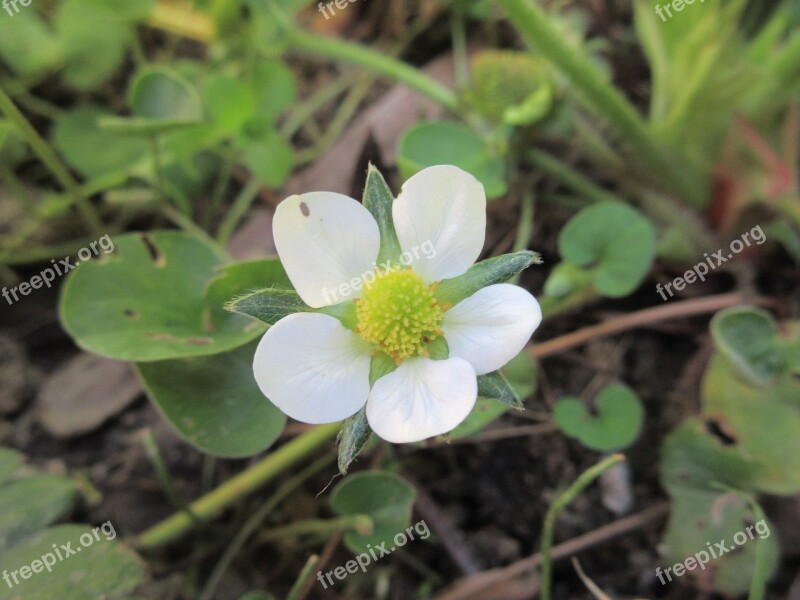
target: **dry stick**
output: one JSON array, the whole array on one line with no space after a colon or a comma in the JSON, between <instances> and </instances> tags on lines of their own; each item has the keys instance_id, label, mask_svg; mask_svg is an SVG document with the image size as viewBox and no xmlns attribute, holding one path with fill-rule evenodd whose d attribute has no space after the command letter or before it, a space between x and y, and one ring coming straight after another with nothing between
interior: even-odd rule
<instances>
[{"instance_id":1,"label":"dry stick","mask_svg":"<svg viewBox=\"0 0 800 600\"><path fill-rule=\"evenodd\" d=\"M620 519L590 532L554 546L551 555L553 560L560 560L604 542L637 529L667 514L669 507L669 502L662 502L637 514ZM505 583L538 567L543 560L540 552L505 567L488 571L459 580L437 597L436 600L471 600L486 589Z\"/></svg>"},{"instance_id":2,"label":"dry stick","mask_svg":"<svg viewBox=\"0 0 800 600\"><path fill-rule=\"evenodd\" d=\"M749 298L737 293L730 293L677 302L664 306L653 307L610 319L605 322L590 326L544 342L528 345L528 352L535 358L541 358L555 354L590 341L596 338L610 336L631 329L652 324L657 322L700 315L749 302L758 305L768 305L774 302L768 298L762 297Z\"/></svg>"}]
</instances>

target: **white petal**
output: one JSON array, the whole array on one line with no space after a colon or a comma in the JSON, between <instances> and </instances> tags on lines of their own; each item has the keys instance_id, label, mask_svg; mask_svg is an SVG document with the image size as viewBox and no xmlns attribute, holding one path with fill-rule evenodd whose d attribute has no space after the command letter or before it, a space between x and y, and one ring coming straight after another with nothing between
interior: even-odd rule
<instances>
[{"instance_id":1,"label":"white petal","mask_svg":"<svg viewBox=\"0 0 800 600\"><path fill-rule=\"evenodd\" d=\"M498 369L507 363L522 350L542 320L541 308L535 298L523 288L509 284L496 284L483 288L445 313L442 327L452 357L459 357L468 361L479 376Z\"/></svg>"},{"instance_id":2,"label":"white petal","mask_svg":"<svg viewBox=\"0 0 800 600\"><path fill-rule=\"evenodd\" d=\"M483 185L472 175L454 166L442 165L424 169L406 181L393 205L394 224L403 253L403 263L410 264L429 283L463 274L479 257L485 239L486 219L486 199Z\"/></svg>"},{"instance_id":3,"label":"white petal","mask_svg":"<svg viewBox=\"0 0 800 600\"><path fill-rule=\"evenodd\" d=\"M369 392L370 346L343 326L337 319L323 314L297 313L281 319L267 331L256 349L253 367L255 378L262 392L284 413L299 421L315 424L340 421L356 413L366 402Z\"/></svg>"},{"instance_id":4,"label":"white petal","mask_svg":"<svg viewBox=\"0 0 800 600\"><path fill-rule=\"evenodd\" d=\"M314 308L331 305L358 296L364 274L372 271L379 252L380 236L377 223L367 209L355 200L344 195L330 192L314 192L291 197L278 204L273 222L273 234L280 259L294 287L305 303Z\"/></svg>"},{"instance_id":5,"label":"white petal","mask_svg":"<svg viewBox=\"0 0 800 600\"><path fill-rule=\"evenodd\" d=\"M377 436L394 443L402 443L418 441L450 431L465 419L474 406L477 396L477 378L471 366L464 360L457 358L436 361L424 358L416 358L404 362L393 372L377 380L370 393L366 411L369 424Z\"/></svg>"}]
</instances>

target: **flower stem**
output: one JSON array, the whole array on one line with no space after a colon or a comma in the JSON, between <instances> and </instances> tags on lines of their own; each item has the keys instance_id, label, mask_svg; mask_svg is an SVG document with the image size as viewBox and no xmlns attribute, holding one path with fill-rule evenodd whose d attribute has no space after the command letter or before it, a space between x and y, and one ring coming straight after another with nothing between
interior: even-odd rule
<instances>
[{"instance_id":1,"label":"flower stem","mask_svg":"<svg viewBox=\"0 0 800 600\"><path fill-rule=\"evenodd\" d=\"M23 136L32 149L73 199L90 232L100 233L103 226L101 221L91 204L82 193L78 184L58 156L38 133L2 88L0 86L0 113L4 114L15 126L19 134Z\"/></svg>"},{"instance_id":2,"label":"flower stem","mask_svg":"<svg viewBox=\"0 0 800 600\"><path fill-rule=\"evenodd\" d=\"M459 104L457 95L450 89L423 73L418 69L398 60L361 45L303 31L293 24L273 0L269 4L270 10L287 35L289 46L297 50L325 56L335 59L347 61L374 71L387 77L404 83L431 98L449 110L457 111Z\"/></svg>"},{"instance_id":3,"label":"flower stem","mask_svg":"<svg viewBox=\"0 0 800 600\"><path fill-rule=\"evenodd\" d=\"M552 569L552 546L555 521L561 510L574 500L584 489L603 473L615 465L625 460L624 456L620 454L614 454L582 473L570 487L556 499L549 509L545 518L541 541L541 552L542 560L540 600L550 600Z\"/></svg>"},{"instance_id":4,"label":"flower stem","mask_svg":"<svg viewBox=\"0 0 800 600\"><path fill-rule=\"evenodd\" d=\"M302 593L306 585L310 580L320 560L318 555L311 555L307 561L296 581L287 596L285 600L300 600L305 594Z\"/></svg>"},{"instance_id":5,"label":"flower stem","mask_svg":"<svg viewBox=\"0 0 800 600\"><path fill-rule=\"evenodd\" d=\"M582 101L598 116L606 120L633 146L633 150L641 159L647 169L659 175L659 181L666 182L692 206L702 206L706 200L706 191L694 182L685 165L675 164L674 157L664 152L649 130L645 122L629 101L590 64L587 58L570 46L565 37L551 22L544 10L534 0L496 0L512 23L516 26L527 44L544 55L569 78L582 97Z\"/></svg>"},{"instance_id":6,"label":"flower stem","mask_svg":"<svg viewBox=\"0 0 800 600\"><path fill-rule=\"evenodd\" d=\"M260 487L308 455L335 436L340 426L339 422L316 427L301 435L266 456L260 461L207 494L188 505L192 515L200 519L207 519L211 518L236 501ZM142 549L153 549L177 540L192 528L196 521L186 512L181 512L173 515L142 533L134 540L134 544Z\"/></svg>"}]
</instances>

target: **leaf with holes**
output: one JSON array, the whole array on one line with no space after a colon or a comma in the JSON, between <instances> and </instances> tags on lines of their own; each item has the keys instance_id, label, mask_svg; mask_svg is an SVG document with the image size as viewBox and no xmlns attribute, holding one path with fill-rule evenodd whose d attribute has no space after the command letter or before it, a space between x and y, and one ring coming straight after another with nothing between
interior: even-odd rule
<instances>
[{"instance_id":1,"label":"leaf with holes","mask_svg":"<svg viewBox=\"0 0 800 600\"><path fill-rule=\"evenodd\" d=\"M331 504L335 512L340 515L367 515L372 519L374 528L371 535L364 535L354 532L347 533L344 538L344 542L350 550L357 553L366 552L368 545L376 547L384 543L387 550L395 548L394 536L399 533L403 533L410 522L411 512L416 496L416 492L413 486L398 475L386 472L366 471L349 476L336 486L331 496Z\"/></svg>"},{"instance_id":2,"label":"leaf with holes","mask_svg":"<svg viewBox=\"0 0 800 600\"><path fill-rule=\"evenodd\" d=\"M264 330L250 318L225 311L222 304L211 304L205 300L206 288L218 274L216 269L227 260L221 250L205 241L183 232L163 231L146 234L128 234L114 239L114 253L76 267L64 286L60 303L60 315L64 327L83 349L111 358L140 362L217 354L242 346L262 334Z\"/></svg>"},{"instance_id":3,"label":"leaf with holes","mask_svg":"<svg viewBox=\"0 0 800 600\"><path fill-rule=\"evenodd\" d=\"M691 573L703 587L714 589L726 595L735 596L747 591L753 575L756 551L761 551L766 572L773 572L777 566L779 552L776 537L769 535L774 526L766 520L755 522L754 514L746 502L735 494L720 491L716 486L720 484L736 489L749 489L761 469L758 463L749 459L735 446L725 444L711 434L700 420L692 419L668 436L662 449L661 480L672 500L669 520L664 536L668 564L682 562L688 557L705 561L707 567ZM723 553L715 543L722 539L728 548L736 548L736 552ZM709 554L708 549L717 549L721 553L715 557ZM749 525L751 535L746 534Z\"/></svg>"},{"instance_id":4,"label":"leaf with holes","mask_svg":"<svg viewBox=\"0 0 800 600\"><path fill-rule=\"evenodd\" d=\"M800 494L800 453L787 451L787 441L800 439L800 380L789 371L782 373L773 384L766 387L757 387L746 383L736 376L738 370L719 354L710 361L703 379L701 391L702 413L716 422L721 435L735 444L742 452L760 465L752 487L760 491L776 494ZM795 324L795 331L800 334L800 324Z\"/></svg>"},{"instance_id":5,"label":"leaf with holes","mask_svg":"<svg viewBox=\"0 0 800 600\"><path fill-rule=\"evenodd\" d=\"M595 403L596 416L591 415L582 401L576 398L562 398L556 404L553 416L560 429L568 436L576 438L589 448L602 451L618 450L631 445L637 438L641 429L644 413L641 402L636 394L625 385L616 384L607 386L599 393Z\"/></svg>"}]
</instances>

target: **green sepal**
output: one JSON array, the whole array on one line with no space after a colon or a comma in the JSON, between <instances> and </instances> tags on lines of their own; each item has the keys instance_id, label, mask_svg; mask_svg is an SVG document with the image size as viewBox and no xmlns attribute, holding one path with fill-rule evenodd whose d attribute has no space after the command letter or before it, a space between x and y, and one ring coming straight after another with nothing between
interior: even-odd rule
<instances>
[{"instance_id":1,"label":"green sepal","mask_svg":"<svg viewBox=\"0 0 800 600\"><path fill-rule=\"evenodd\" d=\"M231 312L247 315L255 318L271 326L284 317L301 312L312 312L326 314L337 319L348 329L354 330L357 324L355 303L348 301L317 309L308 306L295 291L278 288L266 288L237 297L227 303L224 308Z\"/></svg>"},{"instance_id":2,"label":"green sepal","mask_svg":"<svg viewBox=\"0 0 800 600\"><path fill-rule=\"evenodd\" d=\"M366 407L364 407L354 415L345 420L337 439L339 448L338 453L338 464L339 470L342 475L346 475L348 471L348 467L368 443L372 435L372 431L367 421L366 414Z\"/></svg>"},{"instance_id":3,"label":"green sepal","mask_svg":"<svg viewBox=\"0 0 800 600\"><path fill-rule=\"evenodd\" d=\"M394 265L399 263L402 251L394 226L392 213L393 195L384 178L375 166L370 163L363 198L363 204L369 211L375 219L378 225L380 233L380 249L376 264L385 264L389 262Z\"/></svg>"},{"instance_id":4,"label":"green sepal","mask_svg":"<svg viewBox=\"0 0 800 600\"><path fill-rule=\"evenodd\" d=\"M522 401L504 375L499 371L494 371L477 377L478 387L478 396L497 400L511 407L520 410L524 409Z\"/></svg>"},{"instance_id":5,"label":"green sepal","mask_svg":"<svg viewBox=\"0 0 800 600\"><path fill-rule=\"evenodd\" d=\"M479 290L490 285L505 282L533 264L541 264L541 259L538 253L526 250L515 253L488 259L474 265L464 274L454 278L441 281L434 294L439 302L454 305L469 297Z\"/></svg>"},{"instance_id":6,"label":"green sepal","mask_svg":"<svg viewBox=\"0 0 800 600\"><path fill-rule=\"evenodd\" d=\"M276 288L266 288L233 299L225 305L225 309L231 312L247 315L255 318L269 325L273 325L282 318L298 312L314 312L312 308L305 304L296 291Z\"/></svg>"}]
</instances>

